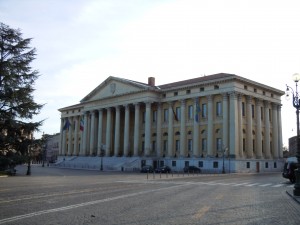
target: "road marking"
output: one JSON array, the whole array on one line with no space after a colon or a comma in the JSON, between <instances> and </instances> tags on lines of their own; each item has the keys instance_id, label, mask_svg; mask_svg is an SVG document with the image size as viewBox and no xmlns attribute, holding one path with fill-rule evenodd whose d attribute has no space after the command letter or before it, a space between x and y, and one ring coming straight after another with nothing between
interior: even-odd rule
<instances>
[{"instance_id":1,"label":"road marking","mask_svg":"<svg viewBox=\"0 0 300 225\"><path fill-rule=\"evenodd\" d=\"M272 185L272 183L269 183L260 185L258 186L264 187Z\"/></svg>"},{"instance_id":2,"label":"road marking","mask_svg":"<svg viewBox=\"0 0 300 225\"><path fill-rule=\"evenodd\" d=\"M284 185L285 184L278 184L276 185L271 186L273 187L280 187Z\"/></svg>"},{"instance_id":3,"label":"road marking","mask_svg":"<svg viewBox=\"0 0 300 225\"><path fill-rule=\"evenodd\" d=\"M98 204L105 202L107 202L121 199L126 198L133 197L139 195L146 194L169 189L180 187L186 185L177 185L175 186L167 187L138 192L136 193L121 195L114 197L103 199L92 201L76 204L63 207L55 208L47 210L44 210L26 214L16 216L8 218L2 219L0 220L0 224L9 223L7 222L12 222L23 219L41 215L50 213L63 211L77 208L82 207Z\"/></svg>"},{"instance_id":4,"label":"road marking","mask_svg":"<svg viewBox=\"0 0 300 225\"><path fill-rule=\"evenodd\" d=\"M234 186L243 186L248 184L250 183L241 183L233 185Z\"/></svg>"},{"instance_id":5,"label":"road marking","mask_svg":"<svg viewBox=\"0 0 300 225\"><path fill-rule=\"evenodd\" d=\"M255 183L246 185L245 186L249 187L254 186L259 184L261 183Z\"/></svg>"},{"instance_id":6,"label":"road marking","mask_svg":"<svg viewBox=\"0 0 300 225\"><path fill-rule=\"evenodd\" d=\"M198 219L199 219L212 207L210 206L205 206L201 208L193 217L193 218Z\"/></svg>"}]
</instances>

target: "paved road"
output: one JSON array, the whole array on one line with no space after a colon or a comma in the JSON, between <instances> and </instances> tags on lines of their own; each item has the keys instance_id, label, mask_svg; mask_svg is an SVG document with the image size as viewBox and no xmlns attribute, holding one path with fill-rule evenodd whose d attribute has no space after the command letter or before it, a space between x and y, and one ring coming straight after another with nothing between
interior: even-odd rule
<instances>
[{"instance_id":1,"label":"paved road","mask_svg":"<svg viewBox=\"0 0 300 225\"><path fill-rule=\"evenodd\" d=\"M77 225L101 224L105 225L162 224L260 224L300 224L300 205L285 192L293 190L293 186L278 173L268 174L246 174L196 175L192 176L182 175L150 175L142 174L73 170L43 167L39 166L32 166L32 176L26 176L26 167L19 167L16 177L0 178L0 224L14 224Z\"/></svg>"}]
</instances>

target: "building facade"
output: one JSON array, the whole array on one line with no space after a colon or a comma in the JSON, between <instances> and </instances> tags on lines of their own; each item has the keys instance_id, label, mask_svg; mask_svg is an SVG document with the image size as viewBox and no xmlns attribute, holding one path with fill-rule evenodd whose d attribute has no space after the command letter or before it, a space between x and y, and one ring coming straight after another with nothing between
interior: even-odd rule
<instances>
[{"instance_id":1,"label":"building facade","mask_svg":"<svg viewBox=\"0 0 300 225\"><path fill-rule=\"evenodd\" d=\"M220 170L222 162L233 172L246 171L262 171L270 169L279 169L283 158L282 148L281 97L285 92L279 90L233 74L222 73L156 86L154 77L148 78L148 83L143 83L116 77L109 77L85 97L78 104L59 109L61 113L61 129L59 155L65 157L71 157L76 158L100 156L107 158L120 158L132 161L140 165L149 164L156 166L167 164L178 170L185 165L194 164L208 170Z\"/></svg>"}]
</instances>

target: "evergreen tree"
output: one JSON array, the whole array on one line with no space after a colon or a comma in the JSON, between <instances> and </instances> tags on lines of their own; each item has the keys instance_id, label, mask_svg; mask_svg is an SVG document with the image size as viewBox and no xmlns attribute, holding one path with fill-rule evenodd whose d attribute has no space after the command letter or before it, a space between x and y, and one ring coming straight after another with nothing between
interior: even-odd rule
<instances>
[{"instance_id":1,"label":"evergreen tree","mask_svg":"<svg viewBox=\"0 0 300 225\"><path fill-rule=\"evenodd\" d=\"M0 156L4 157L9 155L18 153L25 154L27 151L28 143L32 143L32 136L29 135L38 130L43 121L37 122L32 122L33 116L39 114L43 106L42 104L37 104L34 100L33 95L34 89L33 87L36 80L39 76L39 72L33 69L30 65L35 58L36 54L36 49L29 46L32 39L30 38L22 38L22 34L19 29L13 29L6 25L0 22Z\"/></svg>"}]
</instances>

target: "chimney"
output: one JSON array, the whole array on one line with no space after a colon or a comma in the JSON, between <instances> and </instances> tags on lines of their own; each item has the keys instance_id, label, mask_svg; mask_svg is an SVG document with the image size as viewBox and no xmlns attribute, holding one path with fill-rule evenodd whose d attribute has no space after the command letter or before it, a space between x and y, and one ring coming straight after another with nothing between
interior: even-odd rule
<instances>
[{"instance_id":1,"label":"chimney","mask_svg":"<svg viewBox=\"0 0 300 225\"><path fill-rule=\"evenodd\" d=\"M155 77L148 77L148 85L151 86L155 86Z\"/></svg>"}]
</instances>

